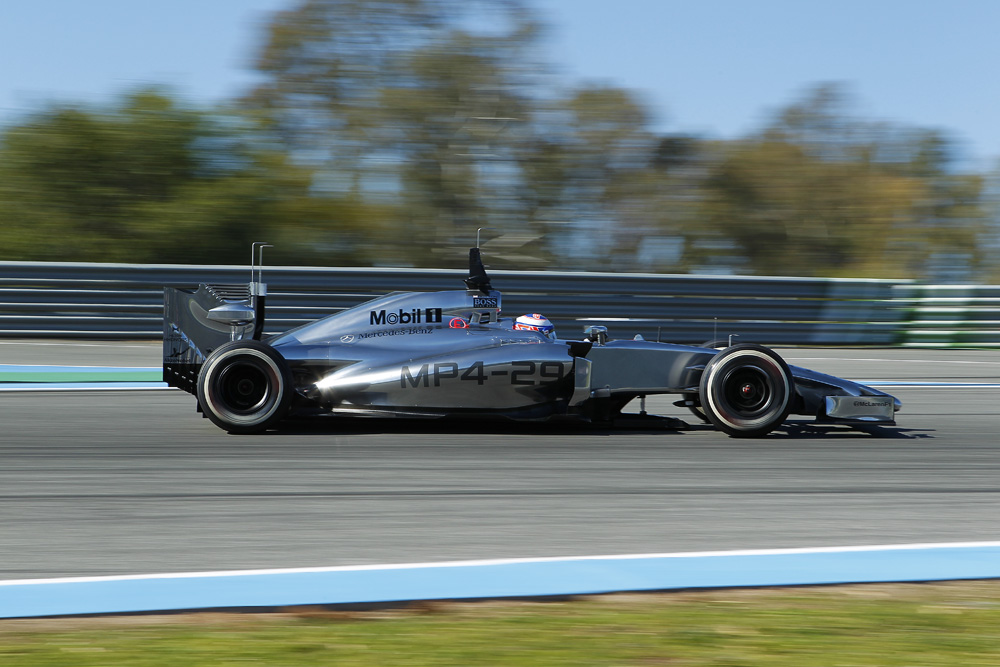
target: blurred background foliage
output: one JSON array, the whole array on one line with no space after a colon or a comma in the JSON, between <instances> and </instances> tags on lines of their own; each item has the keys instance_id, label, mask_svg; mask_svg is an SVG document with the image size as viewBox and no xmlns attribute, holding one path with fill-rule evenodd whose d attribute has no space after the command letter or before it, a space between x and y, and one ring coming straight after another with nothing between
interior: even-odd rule
<instances>
[{"instance_id":1,"label":"blurred background foliage","mask_svg":"<svg viewBox=\"0 0 1000 667\"><path fill-rule=\"evenodd\" d=\"M818 85L750 136L732 140L656 134L636 92L609 86L556 87L540 52L546 34L531 7L516 0L308 0L272 17L255 62L261 84L222 108L192 109L161 88L135 89L112 108L95 109L66 105L42 109L0 130L0 259L153 263L244 263L251 240L271 241L270 264L459 267L482 226L485 252L493 268L734 273L769 275L920 278L937 281L995 280L999 278L996 174L969 173L958 168L945 132L857 118L844 86Z\"/></svg>"}]
</instances>

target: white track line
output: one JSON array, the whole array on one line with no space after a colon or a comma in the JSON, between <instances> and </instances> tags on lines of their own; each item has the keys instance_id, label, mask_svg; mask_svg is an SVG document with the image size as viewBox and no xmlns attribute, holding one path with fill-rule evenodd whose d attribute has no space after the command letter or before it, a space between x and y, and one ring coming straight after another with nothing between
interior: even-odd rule
<instances>
[{"instance_id":1,"label":"white track line","mask_svg":"<svg viewBox=\"0 0 1000 667\"><path fill-rule=\"evenodd\" d=\"M408 569L487 566L534 563L629 560L663 558L693 558L847 553L947 549L1000 548L1000 540L977 542L925 543L768 549L604 555L584 556L492 559L453 561L438 561L414 563L357 565L299 568L275 568L267 569L120 575L12 580L0 580L0 586L35 584L83 583L140 580L248 576L263 575L361 571L399 570Z\"/></svg>"}]
</instances>

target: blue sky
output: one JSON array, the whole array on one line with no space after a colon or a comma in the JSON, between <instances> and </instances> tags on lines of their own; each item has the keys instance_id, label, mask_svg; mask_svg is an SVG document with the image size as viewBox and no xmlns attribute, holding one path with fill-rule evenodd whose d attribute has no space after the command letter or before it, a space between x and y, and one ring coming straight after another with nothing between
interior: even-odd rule
<instances>
[{"instance_id":1,"label":"blue sky","mask_svg":"<svg viewBox=\"0 0 1000 667\"><path fill-rule=\"evenodd\" d=\"M957 142L968 163L982 169L995 167L1000 157L1000 88L995 71L1000 60L1000 0L839 0L835 2L793 0L533 0L549 24L548 57L567 81L596 81L632 88L653 114L655 130L732 138L756 129L774 110L790 103L817 82L844 82L855 98L853 110L863 117L943 129ZM193 103L211 103L237 94L253 81L251 62L268 13L290 6L292 0L60 0L6 1L0 4L0 120L6 123L50 101L100 103L144 83L165 83Z\"/></svg>"}]
</instances>

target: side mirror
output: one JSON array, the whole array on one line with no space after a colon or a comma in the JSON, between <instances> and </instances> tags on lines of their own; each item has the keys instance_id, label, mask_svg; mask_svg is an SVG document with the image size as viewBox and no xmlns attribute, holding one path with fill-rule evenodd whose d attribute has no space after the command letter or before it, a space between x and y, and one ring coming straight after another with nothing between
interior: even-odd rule
<instances>
[{"instance_id":1,"label":"side mirror","mask_svg":"<svg viewBox=\"0 0 1000 667\"><path fill-rule=\"evenodd\" d=\"M213 321L230 325L231 326L243 326L255 320L255 312L253 308L247 305L236 303L229 303L210 309L207 314L207 318Z\"/></svg>"},{"instance_id":2,"label":"side mirror","mask_svg":"<svg viewBox=\"0 0 1000 667\"><path fill-rule=\"evenodd\" d=\"M605 345L608 339L607 332L607 327L601 326L588 326L584 328L585 339L597 344L599 346Z\"/></svg>"},{"instance_id":3,"label":"side mirror","mask_svg":"<svg viewBox=\"0 0 1000 667\"><path fill-rule=\"evenodd\" d=\"M210 320L229 325L230 329L230 340L234 341L243 338L243 329L254 322L256 316L255 311L251 306L239 303L227 303L209 310L206 317Z\"/></svg>"}]
</instances>

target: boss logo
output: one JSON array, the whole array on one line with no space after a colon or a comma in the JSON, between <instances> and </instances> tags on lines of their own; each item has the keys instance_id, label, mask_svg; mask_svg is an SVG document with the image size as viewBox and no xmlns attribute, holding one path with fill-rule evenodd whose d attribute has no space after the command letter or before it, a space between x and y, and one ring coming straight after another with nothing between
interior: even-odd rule
<instances>
[{"instance_id":1,"label":"boss logo","mask_svg":"<svg viewBox=\"0 0 1000 667\"><path fill-rule=\"evenodd\" d=\"M474 297L473 302L473 308L498 308L499 306L498 299L495 297Z\"/></svg>"}]
</instances>

